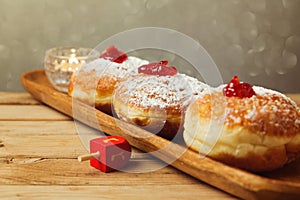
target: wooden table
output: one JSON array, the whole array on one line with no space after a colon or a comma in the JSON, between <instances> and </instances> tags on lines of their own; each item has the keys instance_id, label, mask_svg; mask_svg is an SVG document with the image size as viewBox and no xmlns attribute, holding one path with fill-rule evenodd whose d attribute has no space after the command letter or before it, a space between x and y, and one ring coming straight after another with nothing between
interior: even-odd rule
<instances>
[{"instance_id":1,"label":"wooden table","mask_svg":"<svg viewBox=\"0 0 300 200\"><path fill-rule=\"evenodd\" d=\"M156 171L145 173L112 172L107 174L90 167L88 162L82 163L78 163L77 156L87 153L81 142L72 119L36 101L28 93L16 93L0 92L0 199L105 199L200 199L232 199L235 198L223 192L193 178L171 167L165 167ZM137 150L133 150L133 157L127 167L144 169L161 164L159 161L134 156ZM87 133L97 135L96 131L92 129L86 128Z\"/></svg>"}]
</instances>

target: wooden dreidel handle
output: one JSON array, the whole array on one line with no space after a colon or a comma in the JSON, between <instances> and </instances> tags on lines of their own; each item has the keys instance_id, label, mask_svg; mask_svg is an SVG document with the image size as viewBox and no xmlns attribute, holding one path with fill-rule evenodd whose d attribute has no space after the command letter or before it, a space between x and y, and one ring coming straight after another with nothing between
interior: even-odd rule
<instances>
[{"instance_id":1,"label":"wooden dreidel handle","mask_svg":"<svg viewBox=\"0 0 300 200\"><path fill-rule=\"evenodd\" d=\"M126 139L119 136L105 136L107 137L103 137L90 140L90 154L79 156L78 159L79 161L90 160L90 164L91 166L104 172L109 172L115 170L117 170L124 166L129 160L131 155L131 147L127 140Z\"/></svg>"},{"instance_id":2,"label":"wooden dreidel handle","mask_svg":"<svg viewBox=\"0 0 300 200\"><path fill-rule=\"evenodd\" d=\"M78 157L78 161L81 162L93 159L94 158L98 158L98 160L100 156L100 152L96 152L94 153L82 155Z\"/></svg>"}]
</instances>

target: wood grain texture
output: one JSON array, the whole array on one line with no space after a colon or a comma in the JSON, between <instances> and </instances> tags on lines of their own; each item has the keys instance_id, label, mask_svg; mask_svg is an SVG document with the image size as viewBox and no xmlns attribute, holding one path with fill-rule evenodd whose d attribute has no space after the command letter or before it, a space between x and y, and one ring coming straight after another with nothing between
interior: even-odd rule
<instances>
[{"instance_id":1,"label":"wood grain texture","mask_svg":"<svg viewBox=\"0 0 300 200\"><path fill-rule=\"evenodd\" d=\"M37 121L31 120L33 121L0 121L0 130L1 134L0 136L13 135L21 137L23 136L26 137L30 137L33 135L63 135L61 134L68 135L72 135L77 134L77 130L75 125L73 121L52 121L54 120L48 121ZM87 127L86 126L82 126L82 128L86 134L93 134L97 135L98 131Z\"/></svg>"},{"instance_id":2,"label":"wood grain texture","mask_svg":"<svg viewBox=\"0 0 300 200\"><path fill-rule=\"evenodd\" d=\"M227 166L221 163L212 160L208 158L199 159L199 156L194 152L176 144L172 143L134 126L115 119L101 112L97 111L86 105L81 103L74 104L78 112L72 113L72 105L71 98L64 94L55 91L48 83L43 71L37 71L24 74L22 80L24 86L35 98L70 116L74 113L76 118L90 126L97 128L100 126L102 130L112 135L119 135L124 137L134 146L144 151L149 152L163 161L168 162L173 159L175 160L171 165L184 172L227 192L243 198L250 199L273 198L271 199L291 198L298 199L300 195L300 183L297 179L288 182L273 178L273 179L266 178L265 176L254 174ZM97 120L95 121L95 116Z\"/></svg>"},{"instance_id":3,"label":"wood grain texture","mask_svg":"<svg viewBox=\"0 0 300 200\"><path fill-rule=\"evenodd\" d=\"M0 157L5 158L4 160L8 160L16 158L58 158L56 159L65 158L76 159L79 155L88 153L88 146L84 147L81 138L89 140L97 137L101 137L99 131L83 125L80 126L80 133L84 135L82 136L77 135L77 130L73 121L0 121L0 142L4 145L0 150ZM133 157L139 159L149 158L149 156L137 154L136 153L141 152L133 148ZM61 151L63 146L63 152Z\"/></svg>"},{"instance_id":4,"label":"wood grain texture","mask_svg":"<svg viewBox=\"0 0 300 200\"><path fill-rule=\"evenodd\" d=\"M0 109L3 111L0 114L0 120L4 120L8 121L15 120L13 121L20 120L18 121L35 120L72 120L71 118L61 113L57 112L50 108L45 106L39 105L24 106L22 105L0 105Z\"/></svg>"},{"instance_id":5,"label":"wood grain texture","mask_svg":"<svg viewBox=\"0 0 300 200\"><path fill-rule=\"evenodd\" d=\"M177 170L173 168L162 168L154 172L146 173L138 173L114 172L105 174L98 170L89 166L89 162L78 163L77 159L58 158L56 159L32 158L14 158L5 162L2 160L0 175L0 185L4 184L19 185L31 185L35 184L50 185L110 185L117 186L129 184L133 186L141 185L145 185L166 184L164 185L198 184L197 179L187 178L187 175L182 174ZM158 160L132 159L123 169L130 168L143 168L148 166L162 166Z\"/></svg>"},{"instance_id":6,"label":"wood grain texture","mask_svg":"<svg viewBox=\"0 0 300 200\"><path fill-rule=\"evenodd\" d=\"M0 92L0 105L38 105L41 103L36 100L32 98L30 94L26 93L8 92Z\"/></svg>"},{"instance_id":7,"label":"wood grain texture","mask_svg":"<svg viewBox=\"0 0 300 200\"><path fill-rule=\"evenodd\" d=\"M17 157L31 157L52 158L72 158L76 159L80 154L84 154L88 152L83 148L83 147L78 136L76 135L58 135L56 134L51 136L50 134L48 135L28 135L25 137L20 137L12 135L1 136L4 146L0 150L0 157L6 158ZM64 153L60 152L62 151L61 146L63 148Z\"/></svg>"},{"instance_id":8,"label":"wood grain texture","mask_svg":"<svg viewBox=\"0 0 300 200\"><path fill-rule=\"evenodd\" d=\"M208 191L206 187L200 184L192 185L159 185L161 184L153 185L146 185L142 184L142 185L133 186L123 185L117 187L105 186L50 186L4 186L0 187L1 198L13 200L16 199L42 200L55 199L90 200L95 199L113 199L118 200L122 199L139 200L143 199L146 200L161 199L165 200L172 199L184 199L188 200L203 199L216 200L233 199L231 196L225 196L220 192L212 191ZM148 191L152 191L151 195Z\"/></svg>"}]
</instances>

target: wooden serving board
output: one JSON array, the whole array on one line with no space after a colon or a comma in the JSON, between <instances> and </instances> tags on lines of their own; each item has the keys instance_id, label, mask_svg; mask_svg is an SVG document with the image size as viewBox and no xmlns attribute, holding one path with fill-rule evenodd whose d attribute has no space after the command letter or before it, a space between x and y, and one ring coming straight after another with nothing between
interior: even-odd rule
<instances>
[{"instance_id":1,"label":"wooden serving board","mask_svg":"<svg viewBox=\"0 0 300 200\"><path fill-rule=\"evenodd\" d=\"M111 135L118 135L127 139L131 145L145 152L151 152L154 156L167 163L174 158L175 161L171 163L172 166L200 180L231 194L246 199L300 199L300 159L278 170L272 172L257 174L251 173L235 168L229 166L206 157L201 159L195 151L187 150L182 146L171 142L135 126L114 118L95 109L83 103L78 103L76 109L81 111L75 116L78 120L94 128L100 128L105 132ZM24 87L34 98L67 115L73 118L72 111L72 98L65 94L55 90L49 82L43 69L29 72L23 74L21 78ZM296 95L291 97L297 98L296 102L299 102L299 96ZM97 122L90 119L96 116Z\"/></svg>"}]
</instances>

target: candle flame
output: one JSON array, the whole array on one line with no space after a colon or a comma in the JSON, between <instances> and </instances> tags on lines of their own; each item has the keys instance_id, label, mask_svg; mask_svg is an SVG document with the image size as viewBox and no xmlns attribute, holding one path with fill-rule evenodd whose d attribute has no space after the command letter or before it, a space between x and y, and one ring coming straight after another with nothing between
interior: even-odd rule
<instances>
[{"instance_id":1,"label":"candle flame","mask_svg":"<svg viewBox=\"0 0 300 200\"><path fill-rule=\"evenodd\" d=\"M71 54L70 57L70 58L68 62L71 64L76 63L74 64L78 64L79 63L78 59L77 59L75 54Z\"/></svg>"}]
</instances>

